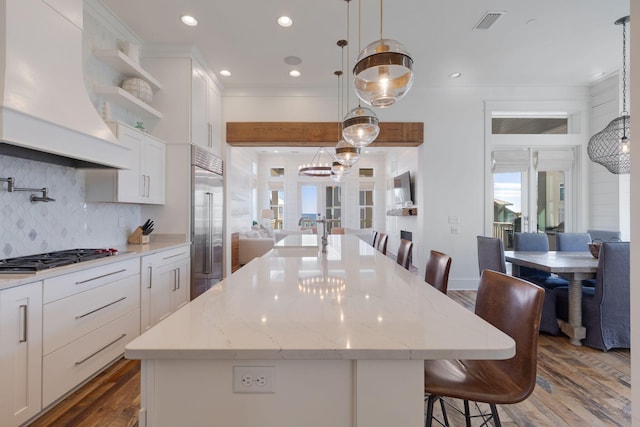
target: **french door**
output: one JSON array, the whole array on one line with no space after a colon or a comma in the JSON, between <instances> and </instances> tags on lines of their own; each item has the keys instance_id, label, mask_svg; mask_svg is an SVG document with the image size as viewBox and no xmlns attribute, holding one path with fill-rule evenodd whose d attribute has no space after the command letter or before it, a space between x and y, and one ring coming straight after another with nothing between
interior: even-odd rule
<instances>
[{"instance_id":1,"label":"french door","mask_svg":"<svg viewBox=\"0 0 640 427\"><path fill-rule=\"evenodd\" d=\"M299 200L301 201L300 210L301 226L306 220L310 225L319 215L329 220L328 225L329 231L334 227L342 227L342 186L331 183L320 183L316 184L308 183L301 183L299 187L300 189L300 195Z\"/></svg>"}]
</instances>

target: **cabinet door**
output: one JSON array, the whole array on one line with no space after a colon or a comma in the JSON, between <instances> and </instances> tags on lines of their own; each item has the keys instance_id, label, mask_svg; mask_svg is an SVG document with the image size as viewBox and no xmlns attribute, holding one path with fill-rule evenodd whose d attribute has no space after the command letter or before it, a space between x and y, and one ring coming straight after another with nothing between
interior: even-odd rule
<instances>
[{"instance_id":1,"label":"cabinet door","mask_svg":"<svg viewBox=\"0 0 640 427\"><path fill-rule=\"evenodd\" d=\"M138 131L124 126L118 126L117 136L120 142L130 148L129 156L131 169L118 171L118 185L117 189L118 201L123 202L140 202L144 194L145 181L140 170L142 151L145 135Z\"/></svg>"},{"instance_id":2,"label":"cabinet door","mask_svg":"<svg viewBox=\"0 0 640 427\"><path fill-rule=\"evenodd\" d=\"M152 285L150 295L150 310L149 317L151 327L167 316L172 312L172 301L175 284L175 270L172 262L167 264L154 266L152 273Z\"/></svg>"},{"instance_id":3,"label":"cabinet door","mask_svg":"<svg viewBox=\"0 0 640 427\"><path fill-rule=\"evenodd\" d=\"M174 288L172 296L172 310L174 311L186 304L190 298L190 259L184 259L176 262L174 265L176 282Z\"/></svg>"},{"instance_id":4,"label":"cabinet door","mask_svg":"<svg viewBox=\"0 0 640 427\"><path fill-rule=\"evenodd\" d=\"M6 426L19 425L26 421L41 410L42 315L42 282L34 283L0 291L0 425Z\"/></svg>"},{"instance_id":5,"label":"cabinet door","mask_svg":"<svg viewBox=\"0 0 640 427\"><path fill-rule=\"evenodd\" d=\"M144 197L146 203L165 204L165 176L166 154L166 149L164 144L150 137L147 137L143 146L142 153L142 174L144 182Z\"/></svg>"},{"instance_id":6,"label":"cabinet door","mask_svg":"<svg viewBox=\"0 0 640 427\"><path fill-rule=\"evenodd\" d=\"M191 111L191 143L207 147L209 138L207 110L207 95L208 88L206 75L194 65L192 72L192 88Z\"/></svg>"},{"instance_id":7,"label":"cabinet door","mask_svg":"<svg viewBox=\"0 0 640 427\"><path fill-rule=\"evenodd\" d=\"M214 154L222 158L222 146L221 142L222 138L222 117L221 115L222 103L220 94L216 90L212 83L209 87L208 98L209 142L209 147Z\"/></svg>"}]
</instances>

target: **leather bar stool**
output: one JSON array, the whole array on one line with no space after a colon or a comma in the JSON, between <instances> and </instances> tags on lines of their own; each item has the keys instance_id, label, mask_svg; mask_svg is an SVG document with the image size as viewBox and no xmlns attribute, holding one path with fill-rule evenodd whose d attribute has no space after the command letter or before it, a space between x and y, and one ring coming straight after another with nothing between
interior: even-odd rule
<instances>
[{"instance_id":1,"label":"leather bar stool","mask_svg":"<svg viewBox=\"0 0 640 427\"><path fill-rule=\"evenodd\" d=\"M440 291L445 294L447 293L448 281L451 263L451 257L441 252L431 250L426 266L425 277L425 281Z\"/></svg>"},{"instance_id":2,"label":"leather bar stool","mask_svg":"<svg viewBox=\"0 0 640 427\"><path fill-rule=\"evenodd\" d=\"M402 265L405 269L409 270L410 268L411 259L413 243L412 241L401 239L400 245L399 245L397 253L397 264Z\"/></svg>"},{"instance_id":3,"label":"leather bar stool","mask_svg":"<svg viewBox=\"0 0 640 427\"><path fill-rule=\"evenodd\" d=\"M387 249L387 245L388 235L385 233L378 233L378 237L376 245L377 250L381 252L384 255L386 255Z\"/></svg>"},{"instance_id":4,"label":"leather bar stool","mask_svg":"<svg viewBox=\"0 0 640 427\"><path fill-rule=\"evenodd\" d=\"M490 270L484 270L480 280L475 307L476 314L513 338L515 342L516 355L508 360L425 360L424 365L425 398L427 402L426 427L432 426L434 402L444 397L464 400L465 417L469 427L472 416L469 409L469 401L488 403L495 426L501 426L496 404L513 404L525 400L532 392L536 384L537 348L541 313L544 297L544 289L534 284L518 278ZM448 426L448 420L444 411L443 418ZM482 414L483 418L489 414Z\"/></svg>"}]
</instances>

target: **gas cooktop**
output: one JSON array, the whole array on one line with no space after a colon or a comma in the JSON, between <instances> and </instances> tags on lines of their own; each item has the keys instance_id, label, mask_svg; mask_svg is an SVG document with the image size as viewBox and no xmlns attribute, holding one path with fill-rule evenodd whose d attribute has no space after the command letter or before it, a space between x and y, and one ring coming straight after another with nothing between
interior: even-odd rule
<instances>
[{"instance_id":1,"label":"gas cooktop","mask_svg":"<svg viewBox=\"0 0 640 427\"><path fill-rule=\"evenodd\" d=\"M39 271L48 269L72 264L101 258L116 255L118 251L115 249L72 249L32 255L0 260L0 274L16 274L35 273Z\"/></svg>"}]
</instances>

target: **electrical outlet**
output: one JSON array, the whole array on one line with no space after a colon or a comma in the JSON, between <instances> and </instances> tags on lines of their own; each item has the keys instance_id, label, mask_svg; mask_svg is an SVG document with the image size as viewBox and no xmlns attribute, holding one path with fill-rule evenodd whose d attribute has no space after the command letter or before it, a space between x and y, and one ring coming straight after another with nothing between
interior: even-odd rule
<instances>
[{"instance_id":1,"label":"electrical outlet","mask_svg":"<svg viewBox=\"0 0 640 427\"><path fill-rule=\"evenodd\" d=\"M233 366L233 393L275 393L275 366Z\"/></svg>"}]
</instances>

